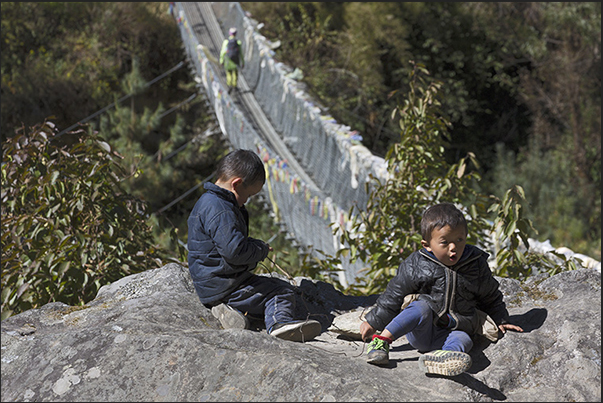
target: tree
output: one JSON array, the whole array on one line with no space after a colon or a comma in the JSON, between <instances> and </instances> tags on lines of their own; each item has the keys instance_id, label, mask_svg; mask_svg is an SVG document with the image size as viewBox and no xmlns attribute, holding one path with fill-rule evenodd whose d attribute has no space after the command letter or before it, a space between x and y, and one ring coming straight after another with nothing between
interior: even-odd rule
<instances>
[{"instance_id":1,"label":"tree","mask_svg":"<svg viewBox=\"0 0 603 403\"><path fill-rule=\"evenodd\" d=\"M124 276L160 266L166 261L174 258L173 253L156 247L148 223L147 204L124 192L119 185L124 172L119 163L120 156L99 135L86 135L83 129L69 134L79 138L70 145L61 144L55 125L48 121L28 129L24 129L3 144L1 211L2 215L2 287L1 300L2 318L51 302L58 301L73 305L82 305L95 297L100 287Z\"/></svg>"},{"instance_id":2,"label":"tree","mask_svg":"<svg viewBox=\"0 0 603 403\"><path fill-rule=\"evenodd\" d=\"M101 116L99 129L115 146L124 159L123 163L131 176L138 177L142 171L140 164L145 164L152 143L150 139L161 124L161 116L165 109L160 101L154 110L144 105L142 113L137 113L135 101L135 96L143 92L146 83L141 74L138 64L135 58L132 63L132 69L130 73L126 74L121 83L123 91L130 96L130 108L122 106L116 100L115 109ZM127 182L123 184L129 192L140 195L135 186Z\"/></svg>"},{"instance_id":3,"label":"tree","mask_svg":"<svg viewBox=\"0 0 603 403\"><path fill-rule=\"evenodd\" d=\"M521 186L510 189L503 200L477 192L473 182L481 179L479 175L469 164L476 165L475 157L470 154L455 164L446 163L445 154L448 122L440 111L439 91L443 83L429 77L429 72L421 64L414 64L410 76L410 90L403 104L393 111L392 117L399 114L400 142L393 145L386 155L388 174L386 179L375 178L367 187L369 198L366 209L352 208L350 212L351 224L348 228L335 228L334 233L339 233L341 242L345 247L326 260L326 266L332 266L340 261L341 256L349 256L351 262L361 261L367 264L364 276L359 284L351 286L350 292L368 294L383 292L388 282L395 274L400 263L421 245L420 220L425 209L431 205L446 201L454 203L463 210L468 219L468 242L482 246L486 250L496 249L496 274L524 278L531 274L533 265L554 271L577 267L564 261L557 262L529 251L528 235L535 232L530 220L521 216L521 202L525 200ZM496 245L491 245L490 233L495 234Z\"/></svg>"},{"instance_id":4,"label":"tree","mask_svg":"<svg viewBox=\"0 0 603 403\"><path fill-rule=\"evenodd\" d=\"M263 34L281 41L275 57L303 70L308 90L338 122L347 124L362 134L364 145L377 155L385 155L390 146L399 141L395 123L387 116L402 100L388 94L404 95L408 87L408 60L412 59L426 66L432 76L444 84L441 89L441 109L452 125L449 131L451 141L446 148L446 161L452 164L471 152L480 163L481 189L502 198L509 184L522 184L527 200L524 212L541 230L541 236L586 254L600 257L600 238L601 76L601 4L594 2L532 2L528 3L502 2L349 2L345 3L259 3L243 3L243 7L264 23ZM552 170L569 170L553 183L542 180L543 172L533 175L543 159ZM501 151L515 153L516 168L513 177L509 169L496 163ZM315 25L324 32L313 37L314 41L306 41L299 35ZM565 231L569 222L573 230ZM311 58L302 57L312 51ZM503 174L505 182L498 181Z\"/></svg>"},{"instance_id":5,"label":"tree","mask_svg":"<svg viewBox=\"0 0 603 403\"><path fill-rule=\"evenodd\" d=\"M522 183L529 203L525 213L543 230L541 235L583 252L600 256L601 232L601 4L596 2L548 2L544 3L474 3L470 10L476 24L488 38L494 38L502 44L496 56L502 65L516 67L519 83L517 87L518 98L529 108L531 120L529 139L523 147L515 150L499 146L498 164L492 175L491 189L498 194L509 183Z\"/></svg>"},{"instance_id":6,"label":"tree","mask_svg":"<svg viewBox=\"0 0 603 403\"><path fill-rule=\"evenodd\" d=\"M341 256L349 251L352 261L359 259L369 265L366 269L367 282L363 286L367 294L382 291L390 278L394 276L399 263L417 249L420 244L420 221L423 211L430 205L443 201L451 202L461 205L475 197L475 203L466 211L471 215L469 239L475 241L482 240L487 223L483 218L487 208L485 201L477 198L470 185L472 179L480 179L476 173L468 173L467 163L476 163L473 155L469 155L456 164L447 165L443 157L447 136L448 121L439 113L440 102L437 96L442 84L436 80L428 79L429 72L421 64L414 64L410 76L410 89L407 99L392 114L392 118L399 114L400 141L391 146L386 155L388 175L385 179L373 178L372 188L368 184L369 199L365 211L353 206L349 214L352 219L350 230L342 233L342 244L350 246L337 253Z\"/></svg>"},{"instance_id":7,"label":"tree","mask_svg":"<svg viewBox=\"0 0 603 403\"><path fill-rule=\"evenodd\" d=\"M119 154L124 156L121 164L126 170L126 176L122 179L121 186L132 195L145 200L154 214L160 212L152 218L154 222L152 226L154 235L163 247L181 251L181 256L185 259L182 243L177 240L176 234L186 234L188 215L195 201L192 197L173 209L168 213L163 213L165 207L214 170L219 155L225 152L226 148L223 139L217 136L217 129L209 124L209 113L202 104L202 99L194 94L166 112L161 101L154 108L149 96L150 90L143 79L138 64L134 60L131 72L125 76L121 83L123 90L130 99L129 107L115 102L115 107L101 116L99 129ZM177 110L190 115L191 109L195 111L196 120L188 124L182 114L177 114L174 120L167 118L170 113ZM194 91L195 87L191 84L184 86L188 91Z\"/></svg>"},{"instance_id":8,"label":"tree","mask_svg":"<svg viewBox=\"0 0 603 403\"><path fill-rule=\"evenodd\" d=\"M2 2L1 15L1 84L2 88L1 127L0 133L2 140L13 135L21 126L32 126L49 118L60 128L66 128L95 112L112 102L114 93L119 91L121 78L130 71L132 60L136 58L144 69L145 80L150 80L171 68L184 58L179 30L172 17L167 14L167 3L122 2ZM154 86L154 98L170 99L165 104L181 98L177 81L190 80L185 68Z\"/></svg>"}]
</instances>

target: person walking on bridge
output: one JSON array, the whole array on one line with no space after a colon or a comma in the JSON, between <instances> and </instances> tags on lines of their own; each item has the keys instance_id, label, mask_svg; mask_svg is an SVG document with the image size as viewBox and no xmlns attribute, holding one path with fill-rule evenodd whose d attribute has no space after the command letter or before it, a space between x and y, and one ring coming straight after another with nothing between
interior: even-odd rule
<instances>
[{"instance_id":1,"label":"person walking on bridge","mask_svg":"<svg viewBox=\"0 0 603 403\"><path fill-rule=\"evenodd\" d=\"M229 29L229 37L223 41L219 60L220 64L224 66L229 94L232 90L232 89L237 87L238 77L238 68L244 68L245 64L242 49L242 42L236 38L237 32L237 28L233 27Z\"/></svg>"}]
</instances>

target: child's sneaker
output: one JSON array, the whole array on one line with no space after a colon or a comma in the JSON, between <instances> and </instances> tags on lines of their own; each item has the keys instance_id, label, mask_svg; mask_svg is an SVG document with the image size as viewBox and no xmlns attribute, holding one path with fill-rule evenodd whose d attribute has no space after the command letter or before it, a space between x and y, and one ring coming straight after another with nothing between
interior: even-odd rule
<instances>
[{"instance_id":1,"label":"child's sneaker","mask_svg":"<svg viewBox=\"0 0 603 403\"><path fill-rule=\"evenodd\" d=\"M249 329L249 322L246 316L242 314L242 313L226 304L223 303L216 306L212 307L211 311L214 317L218 319L224 329Z\"/></svg>"},{"instance_id":2,"label":"child's sneaker","mask_svg":"<svg viewBox=\"0 0 603 403\"><path fill-rule=\"evenodd\" d=\"M367 362L376 365L385 365L389 364L389 348L390 346L388 342L382 339L375 337L373 337L372 341L368 344L367 349Z\"/></svg>"},{"instance_id":3,"label":"child's sneaker","mask_svg":"<svg viewBox=\"0 0 603 403\"><path fill-rule=\"evenodd\" d=\"M464 352L456 351L436 350L422 355L419 359L419 366L424 373L431 374L437 374L445 376L456 376L466 371L471 367L472 363L470 355Z\"/></svg>"},{"instance_id":4,"label":"child's sneaker","mask_svg":"<svg viewBox=\"0 0 603 403\"><path fill-rule=\"evenodd\" d=\"M302 320L298 321L295 321L283 323L278 323L272 326L268 333L273 336L286 340L298 342L302 342L312 340L322 332L322 325L317 320Z\"/></svg>"}]
</instances>

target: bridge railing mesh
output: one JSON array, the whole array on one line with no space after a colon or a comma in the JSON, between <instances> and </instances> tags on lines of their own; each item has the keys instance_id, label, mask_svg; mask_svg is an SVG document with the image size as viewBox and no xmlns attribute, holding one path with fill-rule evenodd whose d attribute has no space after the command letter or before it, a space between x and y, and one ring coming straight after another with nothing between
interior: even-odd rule
<instances>
[{"instance_id":1,"label":"bridge railing mesh","mask_svg":"<svg viewBox=\"0 0 603 403\"><path fill-rule=\"evenodd\" d=\"M227 35L229 27L236 27L244 48L245 66L241 71L258 101L274 127L302 166L324 193L346 211L354 204L365 207L368 197L364 184L370 181L369 174L383 178L387 170L384 159L376 156L361 144L362 135L346 126L338 123L323 107L319 105L304 91L305 85L295 80L290 68L274 59L270 42L258 32L251 19L246 16L238 2L216 2L211 4L216 16L221 23L223 34Z\"/></svg>"},{"instance_id":2,"label":"bridge railing mesh","mask_svg":"<svg viewBox=\"0 0 603 403\"><path fill-rule=\"evenodd\" d=\"M244 44L245 66L242 72L258 101L273 125L305 170L320 189L315 189L304 182L259 134L218 78L223 74L221 67L213 62L204 51L181 3L177 3L176 10L180 18L179 25L185 49L205 90L206 95L213 108L221 129L234 147L256 150L264 162L269 177L261 193L270 201L276 221L284 224L300 245L321 258L324 253L332 255L342 246L333 230L347 225L349 221L349 210L353 203L364 206L368 197L364 185L373 169L384 169L384 160L375 157L363 146L359 144L360 136L322 113L300 89L298 83L286 76L285 67L274 60L265 39L254 30L238 3L213 3L218 18L226 32L232 25L245 35L238 35ZM353 264L343 260L338 278L343 285L352 283L363 265L361 261Z\"/></svg>"}]
</instances>

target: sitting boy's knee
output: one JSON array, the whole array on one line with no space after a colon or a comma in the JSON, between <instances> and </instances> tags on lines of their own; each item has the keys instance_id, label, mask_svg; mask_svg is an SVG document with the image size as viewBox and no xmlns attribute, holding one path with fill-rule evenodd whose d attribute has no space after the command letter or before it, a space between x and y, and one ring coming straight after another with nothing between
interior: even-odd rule
<instances>
[{"instance_id":1,"label":"sitting boy's knee","mask_svg":"<svg viewBox=\"0 0 603 403\"><path fill-rule=\"evenodd\" d=\"M419 311L420 311L421 316L431 315L432 313L431 307L429 305L426 301L420 300L414 300L405 308L408 309L408 308L415 309Z\"/></svg>"}]
</instances>

